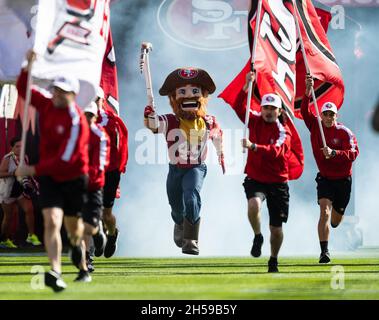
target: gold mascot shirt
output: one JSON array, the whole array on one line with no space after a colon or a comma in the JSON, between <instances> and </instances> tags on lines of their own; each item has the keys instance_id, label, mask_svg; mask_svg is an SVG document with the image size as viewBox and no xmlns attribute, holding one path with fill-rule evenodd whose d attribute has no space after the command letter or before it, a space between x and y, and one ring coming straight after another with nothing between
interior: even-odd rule
<instances>
[{"instance_id":1,"label":"gold mascot shirt","mask_svg":"<svg viewBox=\"0 0 379 320\"><path fill-rule=\"evenodd\" d=\"M190 145L198 145L202 141L205 136L206 130L206 124L203 118L199 117L193 120L189 120L180 118L180 123L179 128L185 133L187 140L188 142L189 140Z\"/></svg>"}]
</instances>

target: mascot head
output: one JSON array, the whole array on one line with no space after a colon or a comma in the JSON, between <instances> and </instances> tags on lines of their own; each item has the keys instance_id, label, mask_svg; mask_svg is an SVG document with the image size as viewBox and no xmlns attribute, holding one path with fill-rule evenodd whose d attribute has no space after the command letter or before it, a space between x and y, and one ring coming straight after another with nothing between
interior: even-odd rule
<instances>
[{"instance_id":1,"label":"mascot head","mask_svg":"<svg viewBox=\"0 0 379 320\"><path fill-rule=\"evenodd\" d=\"M213 93L216 89L214 82L207 72L201 69L195 68L179 68L170 73L167 77L162 87L159 91L160 95L169 97L171 107L176 116L185 119L192 120L206 115L206 108L208 100L208 95Z\"/></svg>"}]
</instances>

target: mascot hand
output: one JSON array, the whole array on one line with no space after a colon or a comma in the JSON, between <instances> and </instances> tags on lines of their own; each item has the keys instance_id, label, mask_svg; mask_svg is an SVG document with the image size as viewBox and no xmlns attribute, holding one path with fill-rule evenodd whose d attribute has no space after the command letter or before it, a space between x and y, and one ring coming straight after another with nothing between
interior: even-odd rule
<instances>
[{"instance_id":1,"label":"mascot hand","mask_svg":"<svg viewBox=\"0 0 379 320\"><path fill-rule=\"evenodd\" d=\"M155 111L155 109L151 106L146 106L144 112L144 117L147 121L147 127L152 130L157 130L159 126L159 121L158 116Z\"/></svg>"},{"instance_id":2,"label":"mascot hand","mask_svg":"<svg viewBox=\"0 0 379 320\"><path fill-rule=\"evenodd\" d=\"M150 116L155 115L155 109L151 106L146 106L144 110L144 117L147 118Z\"/></svg>"}]
</instances>

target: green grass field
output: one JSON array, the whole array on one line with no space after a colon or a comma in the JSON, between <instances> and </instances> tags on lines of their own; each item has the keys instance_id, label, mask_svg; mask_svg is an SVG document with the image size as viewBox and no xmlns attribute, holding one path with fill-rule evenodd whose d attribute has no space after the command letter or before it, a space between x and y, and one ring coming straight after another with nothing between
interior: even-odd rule
<instances>
[{"instance_id":1,"label":"green grass field","mask_svg":"<svg viewBox=\"0 0 379 320\"><path fill-rule=\"evenodd\" d=\"M43 256L0 256L0 299L139 299L143 300L158 299L262 299L379 299L379 261L377 257L372 257L348 259L344 258L333 259L333 264L319 265L315 258L280 258L280 274L267 274L266 258L253 259L249 258L171 258L161 259L125 258L97 259L92 283L77 284L73 282L76 275L76 269L64 258L64 278L69 287L63 293L55 294L49 288L36 290L31 289L31 268L36 265L47 267L47 258ZM336 264L344 267L344 289L338 290L331 289L332 269Z\"/></svg>"}]
</instances>

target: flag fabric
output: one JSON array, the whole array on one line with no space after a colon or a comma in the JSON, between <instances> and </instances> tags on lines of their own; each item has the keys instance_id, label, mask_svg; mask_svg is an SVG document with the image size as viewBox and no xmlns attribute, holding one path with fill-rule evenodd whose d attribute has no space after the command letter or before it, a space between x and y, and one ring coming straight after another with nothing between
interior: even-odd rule
<instances>
[{"instance_id":1,"label":"flag fabric","mask_svg":"<svg viewBox=\"0 0 379 320\"><path fill-rule=\"evenodd\" d=\"M331 18L330 12L320 9L316 10L310 0L279 1L269 0L262 0L262 11L260 28L257 45L256 59L254 67L257 73L257 77L251 105L253 109L259 111L260 107L260 97L267 93L276 93L281 97L283 104L292 115L301 118L300 110L301 100L305 91L305 78L306 74L304 62L300 46L296 41L298 37L294 18L294 14L297 15L308 61L312 75L315 77L315 91L319 108L327 101L333 101L339 108L342 104L344 95L344 86L341 73L326 35L327 28ZM234 104L239 91L244 86L246 73L251 70L250 59L244 68L219 96L229 104ZM253 1L249 15L249 33L250 49L252 48L256 21L256 14L258 1ZM298 9L296 11L295 2Z\"/></svg>"},{"instance_id":2,"label":"flag fabric","mask_svg":"<svg viewBox=\"0 0 379 320\"><path fill-rule=\"evenodd\" d=\"M106 107L110 111L119 115L119 103L118 82L116 60L115 51L114 49L112 33L110 28L109 32L107 44L103 60L102 68L102 72L100 85L104 92L105 97Z\"/></svg>"},{"instance_id":3,"label":"flag fabric","mask_svg":"<svg viewBox=\"0 0 379 320\"><path fill-rule=\"evenodd\" d=\"M46 0L40 0L36 28L36 35L34 49L39 55L33 67L33 76L37 78L51 80L58 76L68 75L79 79L81 88L77 100L78 104L83 107L87 106L95 97L96 89L100 82L102 68L101 68L109 32L110 17L109 0L58 0L54 1Z\"/></svg>"},{"instance_id":4,"label":"flag fabric","mask_svg":"<svg viewBox=\"0 0 379 320\"><path fill-rule=\"evenodd\" d=\"M339 108L341 107L344 99L344 84L341 72L334 55L330 44L326 35L327 27L331 17L329 13L320 9L316 10L311 0L295 0L298 11L298 19L301 33L311 74L315 78L314 89L320 111L323 104L327 102L333 102ZM300 111L301 101L305 91L305 78L306 74L304 62L302 54L299 49L296 59L296 98L295 107L296 115L301 119ZM314 104L311 99L311 109L315 115L317 114L314 108Z\"/></svg>"},{"instance_id":5,"label":"flag fabric","mask_svg":"<svg viewBox=\"0 0 379 320\"><path fill-rule=\"evenodd\" d=\"M292 117L287 117L286 124L290 130L292 135L291 140L291 151L289 154L288 160L289 180L295 180L301 177L304 167L304 153L300 136L291 118Z\"/></svg>"},{"instance_id":6,"label":"flag fabric","mask_svg":"<svg viewBox=\"0 0 379 320\"><path fill-rule=\"evenodd\" d=\"M251 110L260 111L260 105L261 97L268 93L275 93L279 95L286 110L292 117L295 113L294 107L295 99L296 63L296 26L294 18L295 10L294 3L290 1L266 0L262 0L262 7L259 33L257 40L256 58L254 62L254 67L257 76L251 103ZM288 159L289 169L289 179L292 180L298 179L302 174L304 166L304 155L301 140L291 117L287 117L286 125L291 132L291 151ZM251 69L251 57L244 68L219 96L226 102L235 108L239 94L242 89L246 79L246 75ZM253 44L255 26L257 18L256 14L258 1L253 1L249 15L250 22L249 29L250 48Z\"/></svg>"},{"instance_id":7,"label":"flag fabric","mask_svg":"<svg viewBox=\"0 0 379 320\"><path fill-rule=\"evenodd\" d=\"M288 111L293 115L294 111L296 59L296 27L294 17L294 13L295 9L292 1L276 0L262 0L262 10L260 20L260 30L257 38L256 55L254 63L254 67L257 75L255 88L253 95L251 106L253 110L260 111L260 101L262 96L269 93L277 93L281 98L283 103ZM251 57L245 67L230 84L220 95L227 103L233 105L235 102L238 94L245 82L245 74L251 70ZM250 47L252 48L257 17L256 13L257 9L258 1L253 1L249 15L249 33Z\"/></svg>"},{"instance_id":8,"label":"flag fabric","mask_svg":"<svg viewBox=\"0 0 379 320\"><path fill-rule=\"evenodd\" d=\"M120 161L119 172L125 172L128 159L128 131L126 126L119 114L119 103L118 82L116 60L115 51L113 43L112 31L109 29L107 45L103 59L102 70L100 85L104 92L104 104L107 116L113 118L117 126L119 142L118 150Z\"/></svg>"}]
</instances>

